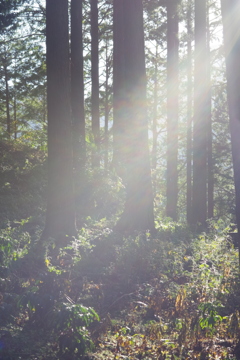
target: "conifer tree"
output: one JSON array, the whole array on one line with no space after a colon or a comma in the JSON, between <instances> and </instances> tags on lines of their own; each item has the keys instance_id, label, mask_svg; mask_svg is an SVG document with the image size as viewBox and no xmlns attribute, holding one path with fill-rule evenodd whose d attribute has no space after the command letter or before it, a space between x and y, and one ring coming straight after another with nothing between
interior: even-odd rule
<instances>
[{"instance_id":1,"label":"conifer tree","mask_svg":"<svg viewBox=\"0 0 240 360\"><path fill-rule=\"evenodd\" d=\"M71 97L72 119L73 156L74 176L74 187L76 207L77 212L83 214L85 204L84 204L83 199L85 194L86 168L86 156L85 125L84 93L83 45L82 12L82 0L72 0L71 3Z\"/></svg>"},{"instance_id":2,"label":"conifer tree","mask_svg":"<svg viewBox=\"0 0 240 360\"><path fill-rule=\"evenodd\" d=\"M42 240L49 237L58 238L58 236L72 235L76 233L75 222L75 216L73 190L73 177L71 124L70 99L69 52L68 21L68 0L47 0L46 5L46 32L47 54L47 95L48 117L48 195L46 219L45 229L42 235Z\"/></svg>"},{"instance_id":3,"label":"conifer tree","mask_svg":"<svg viewBox=\"0 0 240 360\"><path fill-rule=\"evenodd\" d=\"M142 1L136 0L114 0L114 50L113 79L114 101L114 138L117 154L118 161L122 162L121 166L123 169L122 176L126 189L126 198L124 210L116 227L118 230L125 231L143 230L154 230L153 202L152 188L150 170L150 161L148 145L148 129L146 99L146 80L144 46L143 15Z\"/></svg>"},{"instance_id":4,"label":"conifer tree","mask_svg":"<svg viewBox=\"0 0 240 360\"><path fill-rule=\"evenodd\" d=\"M195 51L194 74L194 106L193 129L193 182L192 205L192 219L193 225L202 224L200 225L205 226L207 217L207 110L206 94L207 92L207 73L206 60L207 56L206 47L206 0L195 0Z\"/></svg>"},{"instance_id":5,"label":"conifer tree","mask_svg":"<svg viewBox=\"0 0 240 360\"><path fill-rule=\"evenodd\" d=\"M92 164L95 168L100 166L100 123L99 100L99 49L98 51L99 43L98 16L98 0L90 0L91 6L91 70L92 90L91 99L92 131L94 140L94 144L95 148L92 155Z\"/></svg>"},{"instance_id":6,"label":"conifer tree","mask_svg":"<svg viewBox=\"0 0 240 360\"><path fill-rule=\"evenodd\" d=\"M167 196L166 215L176 221L177 219L177 210L178 188L178 75L178 42L179 44L178 35L178 0L168 0L167 5L167 192Z\"/></svg>"},{"instance_id":7,"label":"conifer tree","mask_svg":"<svg viewBox=\"0 0 240 360\"><path fill-rule=\"evenodd\" d=\"M221 0L223 24L223 28L226 62L227 90L230 124L231 140L232 148L232 153L236 199L236 220L239 234L240 232L240 156L239 158L240 150L240 73L239 69L240 55L240 33L239 29L240 13L240 5L238 0ZM240 244L240 239L238 239L238 240Z\"/></svg>"}]
</instances>

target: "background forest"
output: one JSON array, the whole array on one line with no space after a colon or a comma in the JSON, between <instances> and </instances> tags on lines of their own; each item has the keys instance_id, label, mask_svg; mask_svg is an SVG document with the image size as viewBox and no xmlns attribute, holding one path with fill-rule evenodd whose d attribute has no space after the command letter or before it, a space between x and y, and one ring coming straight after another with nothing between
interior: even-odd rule
<instances>
[{"instance_id":1,"label":"background forest","mask_svg":"<svg viewBox=\"0 0 240 360\"><path fill-rule=\"evenodd\" d=\"M238 235L240 224L240 141L240 70L239 0L46 0L6 0L0 2L0 259L0 360L149 359L240 359L239 324L240 309Z\"/></svg>"}]
</instances>

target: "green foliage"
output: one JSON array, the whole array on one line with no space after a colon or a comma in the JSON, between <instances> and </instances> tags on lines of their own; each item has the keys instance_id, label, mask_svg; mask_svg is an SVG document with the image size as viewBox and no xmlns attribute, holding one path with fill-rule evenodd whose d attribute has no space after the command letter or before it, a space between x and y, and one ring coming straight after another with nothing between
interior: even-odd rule
<instances>
[{"instance_id":1,"label":"green foliage","mask_svg":"<svg viewBox=\"0 0 240 360\"><path fill-rule=\"evenodd\" d=\"M42 224L42 212L45 207L46 172L46 156L44 152L32 148L20 142L9 142L1 141L0 144L1 159L0 166L0 199L1 203L0 210L0 224L6 223L9 221L21 221L21 219L38 217L39 226ZM37 223L35 223L36 228Z\"/></svg>"},{"instance_id":2,"label":"green foliage","mask_svg":"<svg viewBox=\"0 0 240 360\"><path fill-rule=\"evenodd\" d=\"M28 252L30 241L30 237L28 232L24 232L22 227L18 227L12 228L10 226L6 228L1 230L0 231L0 258L1 264L5 267L10 266L13 262L22 257Z\"/></svg>"},{"instance_id":3,"label":"green foliage","mask_svg":"<svg viewBox=\"0 0 240 360\"><path fill-rule=\"evenodd\" d=\"M12 30L16 28L17 16L18 18L19 12L19 7L23 2L23 0L7 0L9 1L1 2L0 7L0 33L4 33L6 31Z\"/></svg>"},{"instance_id":4,"label":"green foliage","mask_svg":"<svg viewBox=\"0 0 240 360\"><path fill-rule=\"evenodd\" d=\"M49 352L53 342L56 344L55 354L57 351L59 359L76 359L83 355L87 350L93 349L93 345L88 328L93 321L98 322L99 317L95 310L79 303L75 303L67 294L73 295L74 288L71 294L71 283L65 271L55 272L51 271L51 268L38 268L37 272L33 271L34 266L36 271L37 264L33 254L29 253L21 258L22 262L18 264L17 269L15 265L16 260L12 260L12 265L7 272L1 272L2 279L7 283L5 287L1 287L2 298L0 298L0 310L1 318L0 327L7 326L12 327L15 338L21 341L22 336L26 336L30 332L34 332L40 327L48 336L48 340L42 334L41 347L45 347L45 353ZM29 348L29 352L37 352L33 343ZM25 266L27 266L29 273L26 272ZM15 354L12 359L18 359ZM13 281L17 274L17 281ZM23 330L19 332L18 328ZM48 342L51 337L51 343Z\"/></svg>"},{"instance_id":5,"label":"green foliage","mask_svg":"<svg viewBox=\"0 0 240 360\"><path fill-rule=\"evenodd\" d=\"M63 303L58 309L54 309L54 313L50 315L50 321L53 319L54 327L60 331L59 342L59 346L60 350L61 358L64 358L63 353L66 356L70 354L72 357L75 352L78 356L84 354L86 350L93 349L93 343L90 337L89 331L87 329L91 322L95 320L99 321L99 317L95 311L91 308L86 307L79 304Z\"/></svg>"},{"instance_id":6,"label":"green foliage","mask_svg":"<svg viewBox=\"0 0 240 360\"><path fill-rule=\"evenodd\" d=\"M61 248L49 244L44 264L31 249L32 245L28 233L23 231L25 224L24 220L17 228L2 230L3 265L0 270L0 307L1 319L0 328L10 332L11 351L7 350L2 354L10 356L12 360L18 360L20 355L16 355L16 349L20 341L25 343L30 360L35 356L44 356L48 359L76 359L92 351L97 359L128 357L132 359L147 358L203 359L206 347L215 359L217 354L226 360L230 352L218 345L219 339L229 339L232 349L238 337L239 329L239 317L238 256L227 235L229 228L222 222L210 223L208 233L194 235L184 225L165 222L158 222L158 233L152 237L148 234L138 234L134 236L124 237L105 228L106 223L90 220L87 228L81 230L78 237ZM43 332L37 341L29 342L40 327ZM36 343L41 351L35 348Z\"/></svg>"},{"instance_id":7,"label":"green foliage","mask_svg":"<svg viewBox=\"0 0 240 360\"><path fill-rule=\"evenodd\" d=\"M188 229L183 226L165 222L160 227L158 235L153 238L139 235L134 238L129 237L114 245L115 253L108 248L108 256L105 249L105 262L112 252L114 257L113 264L109 264L108 273L105 267L105 280L112 290L105 290L105 311L111 310L118 320L113 323L111 332L105 330L100 336L102 351L98 351L98 357L103 358L107 356L113 359L116 351L121 356L133 358L156 358L161 354L162 358L189 359L197 359L204 358L204 344L205 338L213 339L213 343L219 338L225 338L231 327L236 337L238 332L238 316L235 315L237 307L229 309L229 295L233 290L237 278L238 266L238 259L237 252L230 243L227 236L228 228L221 222L211 224L209 233L194 237ZM213 356L221 352L224 359L228 357L227 352L216 345L217 350L211 349ZM200 343L199 348L193 344Z\"/></svg>"},{"instance_id":8,"label":"green foliage","mask_svg":"<svg viewBox=\"0 0 240 360\"><path fill-rule=\"evenodd\" d=\"M207 329L211 330L211 334L213 334L213 329L216 329L217 325L221 322L226 319L226 317L222 317L219 313L219 308L221 308L222 304L218 302L208 302L206 303L202 303L199 305L199 309L201 312L201 316L199 320L199 322L201 329Z\"/></svg>"}]
</instances>

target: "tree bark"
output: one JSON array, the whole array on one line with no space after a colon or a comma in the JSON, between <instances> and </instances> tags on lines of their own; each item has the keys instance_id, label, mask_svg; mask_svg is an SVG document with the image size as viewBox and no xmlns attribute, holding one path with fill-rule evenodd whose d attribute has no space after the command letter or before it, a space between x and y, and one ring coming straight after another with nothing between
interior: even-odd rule
<instances>
[{"instance_id":1,"label":"tree bark","mask_svg":"<svg viewBox=\"0 0 240 360\"><path fill-rule=\"evenodd\" d=\"M124 145L126 120L125 113L126 98L125 87L125 63L124 48L125 44L124 35L124 23L123 4L123 0L115 0L113 3L113 41L114 45L113 54L113 123L113 165L117 172L120 177L125 178L125 174L124 153L125 149Z\"/></svg>"},{"instance_id":2,"label":"tree bark","mask_svg":"<svg viewBox=\"0 0 240 360\"><path fill-rule=\"evenodd\" d=\"M104 168L106 173L108 169L108 161L109 141L109 133L108 129L109 123L109 66L108 47L108 36L105 41L106 41L106 55L105 59L106 65L106 70L105 89L105 104L104 102L105 114L104 133L104 143L105 147L104 152Z\"/></svg>"},{"instance_id":3,"label":"tree bark","mask_svg":"<svg viewBox=\"0 0 240 360\"><path fill-rule=\"evenodd\" d=\"M74 189L77 213L83 215L85 204L83 200L85 197L85 187L86 153L85 130L84 92L84 82L83 59L83 49L82 26L82 0L71 0L71 94L72 116L73 155L74 177Z\"/></svg>"},{"instance_id":4,"label":"tree bark","mask_svg":"<svg viewBox=\"0 0 240 360\"><path fill-rule=\"evenodd\" d=\"M16 94L14 90L14 100L13 104L14 114L14 138L16 141L17 137L17 109Z\"/></svg>"},{"instance_id":5,"label":"tree bark","mask_svg":"<svg viewBox=\"0 0 240 360\"><path fill-rule=\"evenodd\" d=\"M82 27L82 0L71 0L71 94L72 116L73 137L73 141L74 166L78 173L85 167L86 159L85 127L84 95L84 83L83 60L83 50Z\"/></svg>"},{"instance_id":6,"label":"tree bark","mask_svg":"<svg viewBox=\"0 0 240 360\"><path fill-rule=\"evenodd\" d=\"M92 95L91 99L92 103L92 131L94 139L95 149L92 155L92 163L93 167L100 167L100 158L99 154L100 150L100 125L99 102L99 61L98 42L99 38L98 29L98 0L91 0L91 68L92 90Z\"/></svg>"},{"instance_id":7,"label":"tree bark","mask_svg":"<svg viewBox=\"0 0 240 360\"><path fill-rule=\"evenodd\" d=\"M17 72L16 67L16 53L15 51L14 62L14 92L13 97L14 95L13 104L13 118L14 136L15 141L17 138L18 127L17 124L17 97L16 80L16 76Z\"/></svg>"},{"instance_id":8,"label":"tree bark","mask_svg":"<svg viewBox=\"0 0 240 360\"><path fill-rule=\"evenodd\" d=\"M155 61L154 68L154 79L153 106L153 115L152 132L153 136L152 143L152 156L153 182L153 189L154 197L156 194L156 190L157 182L156 184L157 179L156 179L157 159L157 143L158 139L157 122L157 117L158 97L158 81L157 77L158 73L158 44L156 43Z\"/></svg>"},{"instance_id":9,"label":"tree bark","mask_svg":"<svg viewBox=\"0 0 240 360\"><path fill-rule=\"evenodd\" d=\"M123 179L126 189L126 200L123 213L116 227L117 230L129 232L136 230L143 231L150 230L154 230L153 199L150 169L150 158L148 144L148 127L146 101L146 82L145 63L142 1L136 0L114 0L114 19L115 23L114 30L114 104L115 139L122 140L122 146L117 149L121 152L120 157L123 161L124 165L124 174Z\"/></svg>"},{"instance_id":10,"label":"tree bark","mask_svg":"<svg viewBox=\"0 0 240 360\"><path fill-rule=\"evenodd\" d=\"M221 0L223 25L224 45L225 47L226 63L227 90L230 122L230 128L232 148L232 153L234 174L234 178L236 198L236 220L238 229L238 233L240 233L240 155L240 111L240 72L239 68L240 58L240 30L239 26L240 18L240 4L238 0ZM238 244L240 248L240 240L238 236Z\"/></svg>"},{"instance_id":11,"label":"tree bark","mask_svg":"<svg viewBox=\"0 0 240 360\"><path fill-rule=\"evenodd\" d=\"M48 197L45 228L42 237L44 239L51 237L56 239L66 235L73 235L76 233L73 189L73 179L72 172L73 168L72 159L71 115L70 108L70 87L69 64L68 12L68 0L47 0L46 5L47 72L47 95L48 117Z\"/></svg>"},{"instance_id":12,"label":"tree bark","mask_svg":"<svg viewBox=\"0 0 240 360\"><path fill-rule=\"evenodd\" d=\"M166 193L167 197L166 211L166 215L176 221L177 219L178 182L178 171L177 167L178 163L178 48L179 44L178 35L178 4L177 0L168 0L167 5L167 189Z\"/></svg>"},{"instance_id":13,"label":"tree bark","mask_svg":"<svg viewBox=\"0 0 240 360\"><path fill-rule=\"evenodd\" d=\"M10 107L10 97L8 79L8 75L7 60L5 59L3 59L3 66L5 85L5 89L6 93L5 94L6 98L5 103L6 101L6 115L7 133L9 139L11 136L11 124Z\"/></svg>"},{"instance_id":14,"label":"tree bark","mask_svg":"<svg viewBox=\"0 0 240 360\"><path fill-rule=\"evenodd\" d=\"M193 99L192 92L193 88L192 79L192 0L188 0L187 19L187 32L188 36L187 43L187 223L190 224L192 223L192 107Z\"/></svg>"},{"instance_id":15,"label":"tree bark","mask_svg":"<svg viewBox=\"0 0 240 360\"><path fill-rule=\"evenodd\" d=\"M196 226L199 224L204 227L206 225L207 213L207 126L206 95L207 91L206 84L207 75L206 60L207 53L206 52L206 0L195 0L195 53L194 76L194 107L193 130L193 183L192 206L192 217L193 225Z\"/></svg>"},{"instance_id":16,"label":"tree bark","mask_svg":"<svg viewBox=\"0 0 240 360\"><path fill-rule=\"evenodd\" d=\"M213 218L214 214L214 172L213 165L212 142L212 128L211 105L211 74L210 51L210 40L209 17L209 8L207 11L207 29L206 27L207 35L207 43L206 48L207 56L206 60L207 72L207 100L206 109L207 115L206 113L207 119L207 167L208 165L207 172L208 170L207 179L207 185L208 183L207 192L207 196L208 210L207 215L208 219Z\"/></svg>"}]
</instances>

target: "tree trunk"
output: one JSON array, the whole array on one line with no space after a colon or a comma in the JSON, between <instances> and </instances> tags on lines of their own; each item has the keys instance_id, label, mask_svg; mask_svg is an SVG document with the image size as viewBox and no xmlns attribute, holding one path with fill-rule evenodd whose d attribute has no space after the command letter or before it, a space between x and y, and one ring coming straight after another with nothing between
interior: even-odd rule
<instances>
[{"instance_id":1,"label":"tree trunk","mask_svg":"<svg viewBox=\"0 0 240 360\"><path fill-rule=\"evenodd\" d=\"M109 140L109 135L108 131L109 119L109 67L108 48L108 36L105 41L106 41L106 59L105 57L106 65L106 70L105 89L105 105L104 103L105 110L105 114L104 133L104 143L105 147L104 152L104 168L106 173L108 169L108 160Z\"/></svg>"},{"instance_id":2,"label":"tree trunk","mask_svg":"<svg viewBox=\"0 0 240 360\"><path fill-rule=\"evenodd\" d=\"M4 75L5 83L5 87L6 95L5 93L6 99L6 115L7 133L9 139L11 136L11 124L10 107L10 96L9 92L8 75L8 71L6 62L7 62L5 58L4 60L3 65Z\"/></svg>"},{"instance_id":3,"label":"tree trunk","mask_svg":"<svg viewBox=\"0 0 240 360\"><path fill-rule=\"evenodd\" d=\"M206 85L207 76L206 59L207 55L206 50L206 0L195 0L195 53L194 76L194 101L193 136L193 183L192 206L192 220L194 226L200 225L205 227L207 216L207 127L206 94L207 90Z\"/></svg>"},{"instance_id":4,"label":"tree trunk","mask_svg":"<svg viewBox=\"0 0 240 360\"><path fill-rule=\"evenodd\" d=\"M85 180L86 154L85 131L85 122L84 99L84 83L83 60L83 50L82 27L82 0L71 0L71 94L72 116L73 152L74 178L74 188L77 213L82 215L85 205L83 200L85 197Z\"/></svg>"},{"instance_id":5,"label":"tree trunk","mask_svg":"<svg viewBox=\"0 0 240 360\"><path fill-rule=\"evenodd\" d=\"M208 9L207 14L207 43L206 47L207 55L206 61L207 71L207 97L206 101L207 101L206 107L207 125L207 156L208 172L207 179L208 189L207 194L208 202L207 200L208 206L208 219L213 218L214 214L214 171L213 167L212 144L212 128L211 105L211 74L210 51L210 35Z\"/></svg>"},{"instance_id":6,"label":"tree trunk","mask_svg":"<svg viewBox=\"0 0 240 360\"><path fill-rule=\"evenodd\" d=\"M178 163L178 48L179 44L178 37L178 4L177 0L168 0L167 5L167 189L166 196L167 194L166 215L176 221L177 219L177 210L178 188L178 171L177 167Z\"/></svg>"},{"instance_id":7,"label":"tree trunk","mask_svg":"<svg viewBox=\"0 0 240 360\"><path fill-rule=\"evenodd\" d=\"M17 55L15 51L14 62L14 92L13 97L14 95L13 104L13 118L14 136L15 141L17 138L17 133L18 129L17 122L17 97L16 80L17 71L16 66L16 59Z\"/></svg>"},{"instance_id":8,"label":"tree trunk","mask_svg":"<svg viewBox=\"0 0 240 360\"><path fill-rule=\"evenodd\" d=\"M238 230L240 234L240 155L240 101L240 72L239 68L240 58L240 35L239 31L240 13L240 5L238 0L221 0L222 10L223 26L224 44L225 46L226 62L227 90L230 122L230 127L232 148L232 152L236 198L236 218ZM239 245L240 249L240 240L238 237Z\"/></svg>"},{"instance_id":9,"label":"tree trunk","mask_svg":"<svg viewBox=\"0 0 240 360\"><path fill-rule=\"evenodd\" d=\"M136 230L143 231L150 230L154 230L153 199L150 169L150 160L148 144L148 129L146 99L146 83L143 24L143 14L142 1L136 0L114 0L114 21L116 21L114 29L114 105L115 139L120 137L122 141L121 156L120 156L124 163L124 175L123 179L126 187L126 199L124 211L116 227L117 230L129 232ZM118 130L123 131L121 135L115 132ZM124 122L120 124L115 123L120 120ZM120 83L115 83L118 79Z\"/></svg>"},{"instance_id":10,"label":"tree trunk","mask_svg":"<svg viewBox=\"0 0 240 360\"><path fill-rule=\"evenodd\" d=\"M187 223L190 224L192 223L192 105L193 99L192 92L193 88L192 83L192 0L188 0L187 19L187 32L188 36L187 43Z\"/></svg>"},{"instance_id":11,"label":"tree trunk","mask_svg":"<svg viewBox=\"0 0 240 360\"><path fill-rule=\"evenodd\" d=\"M124 146L126 118L125 113L126 98L125 87L125 71L124 40L124 27L123 0L114 0L113 5L113 41L114 45L113 54L113 123L113 165L117 172L119 176L125 179L125 173L124 154L125 150L126 150Z\"/></svg>"},{"instance_id":12,"label":"tree trunk","mask_svg":"<svg viewBox=\"0 0 240 360\"><path fill-rule=\"evenodd\" d=\"M14 101L13 105L14 109L14 138L16 141L17 137L17 107L16 98L16 94L14 90Z\"/></svg>"},{"instance_id":13,"label":"tree trunk","mask_svg":"<svg viewBox=\"0 0 240 360\"><path fill-rule=\"evenodd\" d=\"M83 60L83 50L82 27L82 0L71 0L71 94L72 116L73 138L74 150L73 152L74 156L74 166L78 173L85 167L86 159L85 129L84 95L84 83Z\"/></svg>"},{"instance_id":14,"label":"tree trunk","mask_svg":"<svg viewBox=\"0 0 240 360\"><path fill-rule=\"evenodd\" d=\"M41 239L45 239L50 237L57 238L60 236L73 235L76 233L72 173L73 168L72 163L72 148L71 125L70 98L69 53L68 22L68 0L47 0L46 5L46 27L47 49L47 95L48 117L48 198L45 228Z\"/></svg>"},{"instance_id":15,"label":"tree trunk","mask_svg":"<svg viewBox=\"0 0 240 360\"><path fill-rule=\"evenodd\" d=\"M94 139L95 148L92 155L92 163L93 167L100 167L100 158L99 154L100 150L100 126L99 103L99 65L98 42L98 37L99 39L98 30L98 0L91 0L91 68L92 90L92 99L91 97L92 105L92 131Z\"/></svg>"},{"instance_id":16,"label":"tree trunk","mask_svg":"<svg viewBox=\"0 0 240 360\"><path fill-rule=\"evenodd\" d=\"M157 116L158 96L158 81L157 77L158 73L158 44L156 43L155 61L154 68L154 87L153 102L154 100L153 107L153 116L152 131L153 137L152 142L152 159L153 179L153 189L154 197L156 194L156 185L157 187L156 181L157 157L157 143L158 139L157 122Z\"/></svg>"}]
</instances>

